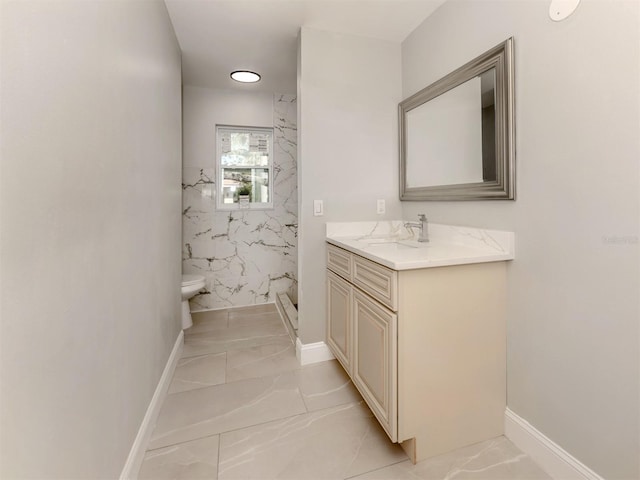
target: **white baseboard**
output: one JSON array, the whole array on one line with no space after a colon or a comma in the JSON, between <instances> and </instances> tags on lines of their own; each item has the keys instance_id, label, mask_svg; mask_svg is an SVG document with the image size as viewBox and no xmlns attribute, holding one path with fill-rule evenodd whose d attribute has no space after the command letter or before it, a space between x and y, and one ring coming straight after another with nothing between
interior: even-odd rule
<instances>
[{"instance_id":1,"label":"white baseboard","mask_svg":"<svg viewBox=\"0 0 640 480\"><path fill-rule=\"evenodd\" d=\"M334 359L335 358L328 347L325 342L319 342L307 344L302 344L298 337L296 340L296 356L300 364L301 365L305 365Z\"/></svg>"},{"instance_id":2,"label":"white baseboard","mask_svg":"<svg viewBox=\"0 0 640 480\"><path fill-rule=\"evenodd\" d=\"M184 334L181 329L173 348L149 405L135 439L126 462L120 476L120 480L127 480L136 479L144 458L149 439L151 435L163 401L166 395L178 361L180 358L184 341Z\"/></svg>"},{"instance_id":3,"label":"white baseboard","mask_svg":"<svg viewBox=\"0 0 640 480\"><path fill-rule=\"evenodd\" d=\"M528 455L545 471L553 478L557 480L602 480L604 479L535 428L524 419L507 408L505 412L505 436L521 450Z\"/></svg>"}]
</instances>

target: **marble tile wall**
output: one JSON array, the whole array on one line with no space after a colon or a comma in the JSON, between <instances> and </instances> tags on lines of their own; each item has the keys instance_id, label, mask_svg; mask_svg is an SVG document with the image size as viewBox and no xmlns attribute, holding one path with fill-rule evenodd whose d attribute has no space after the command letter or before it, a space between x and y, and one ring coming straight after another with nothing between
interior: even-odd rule
<instances>
[{"instance_id":1,"label":"marble tile wall","mask_svg":"<svg viewBox=\"0 0 640 480\"><path fill-rule=\"evenodd\" d=\"M273 182L274 210L236 211L217 211L215 207L215 166L213 157L209 168L183 167L183 273L204 275L206 279L206 289L191 300L191 307L193 311L273 302L277 293L288 292L295 302L297 295L297 147L296 96L275 94L274 99L274 135Z\"/></svg>"}]
</instances>

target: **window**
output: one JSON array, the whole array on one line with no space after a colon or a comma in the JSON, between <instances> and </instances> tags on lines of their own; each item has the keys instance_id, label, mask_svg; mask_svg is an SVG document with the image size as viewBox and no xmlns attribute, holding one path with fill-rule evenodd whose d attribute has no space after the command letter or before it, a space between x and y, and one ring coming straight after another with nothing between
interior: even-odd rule
<instances>
[{"instance_id":1,"label":"window","mask_svg":"<svg viewBox=\"0 0 640 480\"><path fill-rule=\"evenodd\" d=\"M273 156L273 128L216 126L217 148L217 208L230 210L243 208L252 209L268 209L273 208L272 192Z\"/></svg>"}]
</instances>

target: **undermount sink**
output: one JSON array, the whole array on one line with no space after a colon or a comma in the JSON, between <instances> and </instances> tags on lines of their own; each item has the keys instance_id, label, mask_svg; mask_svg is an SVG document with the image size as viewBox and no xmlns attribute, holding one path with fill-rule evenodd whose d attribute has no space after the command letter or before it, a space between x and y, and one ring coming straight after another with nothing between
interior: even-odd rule
<instances>
[{"instance_id":1,"label":"undermount sink","mask_svg":"<svg viewBox=\"0 0 640 480\"><path fill-rule=\"evenodd\" d=\"M380 238L371 238L359 240L367 245L367 247L385 247L388 249L396 250L409 249L423 248L431 245L427 242L418 242L417 240L409 239L399 239L396 237L382 237Z\"/></svg>"},{"instance_id":2,"label":"undermount sink","mask_svg":"<svg viewBox=\"0 0 640 480\"><path fill-rule=\"evenodd\" d=\"M383 247L393 249L412 249L418 247L409 244L392 241L385 242L378 242L368 243L369 247Z\"/></svg>"},{"instance_id":3,"label":"undermount sink","mask_svg":"<svg viewBox=\"0 0 640 480\"><path fill-rule=\"evenodd\" d=\"M380 245L394 243L398 243L398 239L395 237L381 237L379 238L369 238L361 240L369 245Z\"/></svg>"}]
</instances>

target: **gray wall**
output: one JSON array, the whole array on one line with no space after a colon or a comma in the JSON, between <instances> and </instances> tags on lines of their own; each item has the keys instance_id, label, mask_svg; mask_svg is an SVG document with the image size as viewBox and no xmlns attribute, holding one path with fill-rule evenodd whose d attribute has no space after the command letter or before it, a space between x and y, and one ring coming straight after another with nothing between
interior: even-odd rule
<instances>
[{"instance_id":1,"label":"gray wall","mask_svg":"<svg viewBox=\"0 0 640 480\"><path fill-rule=\"evenodd\" d=\"M332 221L357 221L398 218L400 214L397 181L397 104L400 99L400 44L362 37L331 33L303 27L301 33L298 94L298 135L299 237L299 289L298 294L299 316L299 337L303 344L325 341L325 223ZM313 199L324 200L325 216L313 216ZM387 214L376 215L376 199L385 199Z\"/></svg>"},{"instance_id":2,"label":"gray wall","mask_svg":"<svg viewBox=\"0 0 640 480\"><path fill-rule=\"evenodd\" d=\"M516 260L509 266L508 345L508 407L605 478L639 479L638 366L639 219L640 45L639 2L583 0L573 16L558 24L548 18L549 1L539 1L448 1L407 38L402 46L403 98L408 96L510 36L514 36L516 60L517 196L516 202L403 203L405 219L424 211L435 222L512 230L516 232Z\"/></svg>"},{"instance_id":3,"label":"gray wall","mask_svg":"<svg viewBox=\"0 0 640 480\"><path fill-rule=\"evenodd\" d=\"M163 2L159 1L2 1L2 51L1 96L2 107L1 220L1 451L1 478L118 478L180 329L181 133L180 52Z\"/></svg>"}]
</instances>

